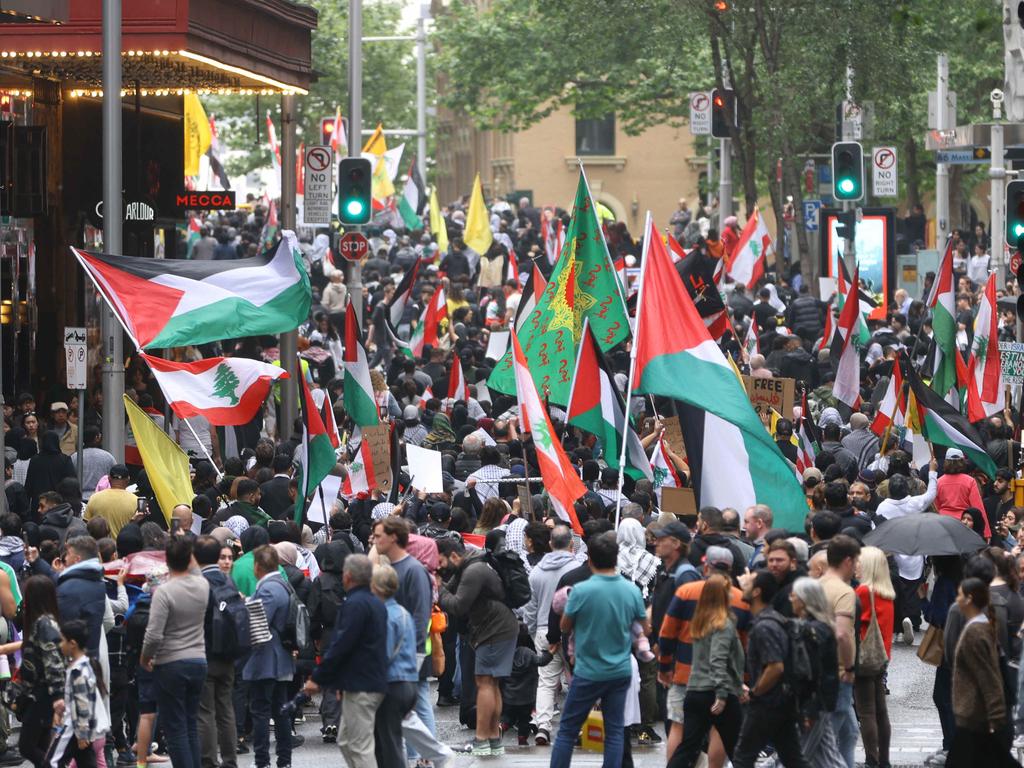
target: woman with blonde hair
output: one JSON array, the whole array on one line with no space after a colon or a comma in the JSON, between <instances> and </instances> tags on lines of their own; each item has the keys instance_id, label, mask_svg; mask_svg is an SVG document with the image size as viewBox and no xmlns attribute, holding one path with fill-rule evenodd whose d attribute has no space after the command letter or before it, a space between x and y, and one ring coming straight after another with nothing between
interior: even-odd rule
<instances>
[{"instance_id":1,"label":"woman with blonde hair","mask_svg":"<svg viewBox=\"0 0 1024 768\"><path fill-rule=\"evenodd\" d=\"M884 675L891 654L895 617L894 603L895 594L885 553L877 547L862 548L859 563L859 586L855 589L861 608L858 665L855 678L854 696L866 758L866 766L889 767L889 753L891 730L887 709Z\"/></svg>"},{"instance_id":2,"label":"woman with blonde hair","mask_svg":"<svg viewBox=\"0 0 1024 768\"><path fill-rule=\"evenodd\" d=\"M737 741L742 720L742 713L739 698L743 688L744 652L737 633L736 622L731 610L731 583L725 574L713 573L704 584L690 624L690 633L693 640L693 659L684 702L683 739L670 758L667 768L693 768L712 727L718 731L727 755L731 758Z\"/></svg>"}]
</instances>

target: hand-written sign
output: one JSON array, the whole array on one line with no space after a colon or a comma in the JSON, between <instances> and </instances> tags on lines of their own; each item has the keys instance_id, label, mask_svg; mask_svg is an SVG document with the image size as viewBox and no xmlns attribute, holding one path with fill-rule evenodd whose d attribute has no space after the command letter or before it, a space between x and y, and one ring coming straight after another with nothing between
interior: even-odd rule
<instances>
[{"instance_id":1,"label":"hand-written sign","mask_svg":"<svg viewBox=\"0 0 1024 768\"><path fill-rule=\"evenodd\" d=\"M386 423L361 428L362 439L369 444L373 466L373 470L379 488L385 492L389 492L391 487L390 458L390 426Z\"/></svg>"},{"instance_id":2,"label":"hand-written sign","mask_svg":"<svg viewBox=\"0 0 1024 768\"><path fill-rule=\"evenodd\" d=\"M772 408L787 419L792 419L795 388L795 380L790 378L760 378L744 376L744 383L749 397L763 423L767 426L770 422Z\"/></svg>"},{"instance_id":3,"label":"hand-written sign","mask_svg":"<svg viewBox=\"0 0 1024 768\"><path fill-rule=\"evenodd\" d=\"M998 345L1000 353L1002 376L1004 384L1024 384L1024 343L1012 342L999 342Z\"/></svg>"}]
</instances>

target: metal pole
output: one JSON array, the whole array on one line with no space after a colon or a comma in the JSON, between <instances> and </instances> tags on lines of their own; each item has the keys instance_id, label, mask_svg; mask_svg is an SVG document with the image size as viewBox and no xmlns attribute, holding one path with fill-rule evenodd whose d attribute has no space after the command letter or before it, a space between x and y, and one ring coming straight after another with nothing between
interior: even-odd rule
<instances>
[{"instance_id":1,"label":"metal pole","mask_svg":"<svg viewBox=\"0 0 1024 768\"><path fill-rule=\"evenodd\" d=\"M990 234L991 250L990 267L996 270L998 288L1004 288L1006 279L1005 260L1005 180L1006 174L1004 156L1004 143L1003 126L1000 121L991 126L991 162L989 174L991 181L991 213Z\"/></svg>"},{"instance_id":2,"label":"metal pole","mask_svg":"<svg viewBox=\"0 0 1024 768\"><path fill-rule=\"evenodd\" d=\"M123 250L122 239L123 208L122 197L122 116L121 93L122 81L121 36L122 0L103 0L102 58L103 172L103 245L106 252L119 255ZM119 463L124 461L125 417L122 396L124 389L124 354L122 328L107 305L101 305L101 331L104 345L102 369L103 375L103 445Z\"/></svg>"},{"instance_id":3,"label":"metal pole","mask_svg":"<svg viewBox=\"0 0 1024 768\"><path fill-rule=\"evenodd\" d=\"M283 230L294 230L296 223L296 182L295 167L296 145L296 128L294 116L295 95L286 93L281 95L281 224ZM291 372L291 377L282 381L280 418L282 423L277 424L278 437L285 439L291 436L294 422L298 414L298 377L302 375L297 355L297 330L280 334L280 359L282 367Z\"/></svg>"},{"instance_id":4,"label":"metal pole","mask_svg":"<svg viewBox=\"0 0 1024 768\"><path fill-rule=\"evenodd\" d=\"M349 0L349 39L348 82L350 102L349 107L350 132L349 157L359 157L361 153L362 139L362 0ZM354 262L351 266L349 277L349 292L361 332L364 327L363 318L363 301L361 276L362 266L361 262Z\"/></svg>"},{"instance_id":5,"label":"metal pole","mask_svg":"<svg viewBox=\"0 0 1024 768\"><path fill-rule=\"evenodd\" d=\"M87 390L81 388L78 392L78 401L77 412L78 416L76 454L76 466L79 488L81 491L84 474L84 402Z\"/></svg>"},{"instance_id":6,"label":"metal pole","mask_svg":"<svg viewBox=\"0 0 1024 768\"><path fill-rule=\"evenodd\" d=\"M0 323L0 415L3 411L4 399L4 375L3 371L4 367L3 346L3 327ZM4 478L6 482L5 430L0 429L0 458L4 459ZM8 511L7 504L6 493L0 493L0 514L4 514ZM17 305L12 300L12 312L17 313L18 309ZM0 251L0 258L2 258L2 251Z\"/></svg>"},{"instance_id":7,"label":"metal pole","mask_svg":"<svg viewBox=\"0 0 1024 768\"><path fill-rule=\"evenodd\" d=\"M429 5L421 3L417 26L416 42L417 54L417 163L421 179L426 182L426 175L427 133L426 97L426 21L429 16Z\"/></svg>"},{"instance_id":8,"label":"metal pole","mask_svg":"<svg viewBox=\"0 0 1024 768\"><path fill-rule=\"evenodd\" d=\"M936 249L944 250L950 228L949 195L949 172L948 165L944 163L936 163ZM946 54L939 54L937 60L937 86L936 95L937 127L940 132L951 128L948 111L948 60Z\"/></svg>"},{"instance_id":9,"label":"metal pole","mask_svg":"<svg viewBox=\"0 0 1024 768\"><path fill-rule=\"evenodd\" d=\"M719 206L718 227L720 234L724 226L724 219L734 214L731 206L733 202L731 160L731 139L723 137L720 141L720 168L719 191Z\"/></svg>"},{"instance_id":10,"label":"metal pole","mask_svg":"<svg viewBox=\"0 0 1024 768\"><path fill-rule=\"evenodd\" d=\"M707 150L708 154L707 165L707 185L706 204L709 214L711 210L714 198L714 187L715 165L714 150L713 143L709 141ZM696 217L696 212L693 213Z\"/></svg>"}]
</instances>

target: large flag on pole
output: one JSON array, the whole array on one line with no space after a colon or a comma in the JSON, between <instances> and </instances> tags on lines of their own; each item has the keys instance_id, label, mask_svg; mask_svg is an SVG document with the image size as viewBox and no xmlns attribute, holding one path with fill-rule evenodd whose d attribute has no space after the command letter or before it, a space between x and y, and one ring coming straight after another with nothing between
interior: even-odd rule
<instances>
[{"instance_id":1,"label":"large flag on pole","mask_svg":"<svg viewBox=\"0 0 1024 768\"><path fill-rule=\"evenodd\" d=\"M419 229L423 227L422 214L426 202L425 187L419 171L415 156L409 169L403 192L397 203L398 210L407 229Z\"/></svg>"},{"instance_id":2,"label":"large flag on pole","mask_svg":"<svg viewBox=\"0 0 1024 768\"><path fill-rule=\"evenodd\" d=\"M137 405L126 395L122 395L124 405L139 452L155 497L166 520L170 522L172 509L179 504L191 505L195 494L191 483L189 459L179 446Z\"/></svg>"},{"instance_id":3,"label":"large flag on pole","mask_svg":"<svg viewBox=\"0 0 1024 768\"><path fill-rule=\"evenodd\" d=\"M449 244L446 225L437 196L437 192L436 187L432 187L430 193L429 210L431 232L434 236L438 247L438 259L442 258L448 252Z\"/></svg>"},{"instance_id":4,"label":"large flag on pole","mask_svg":"<svg viewBox=\"0 0 1024 768\"><path fill-rule=\"evenodd\" d=\"M490 216L483 195L479 172L475 177L470 197L463 236L464 243L482 257L489 249L493 240L493 235L490 225Z\"/></svg>"},{"instance_id":5,"label":"large flag on pole","mask_svg":"<svg viewBox=\"0 0 1024 768\"><path fill-rule=\"evenodd\" d=\"M832 349L833 359L839 360L833 388L833 394L835 398L855 410L860 402L860 356L854 341L860 313L857 293L858 279L858 272L855 268L853 279L840 316Z\"/></svg>"},{"instance_id":6,"label":"large flag on pole","mask_svg":"<svg viewBox=\"0 0 1024 768\"><path fill-rule=\"evenodd\" d=\"M682 483L673 463L668 457L663 437L659 437L655 442L653 450L649 460L652 472L652 480L659 505L662 501L662 488L668 487L677 488L682 487Z\"/></svg>"},{"instance_id":7,"label":"large flag on pole","mask_svg":"<svg viewBox=\"0 0 1024 768\"><path fill-rule=\"evenodd\" d=\"M534 381L541 390L547 390L548 401L561 405L567 405L571 387L571 378L584 318L589 318L593 334L604 352L613 347L629 336L629 323L621 287L611 261L585 175L581 170L572 217L563 249L537 308L526 321L524 349ZM488 386L506 394L514 393L511 350L497 364L488 380Z\"/></svg>"},{"instance_id":8,"label":"large flag on pole","mask_svg":"<svg viewBox=\"0 0 1024 768\"><path fill-rule=\"evenodd\" d=\"M438 286L430 300L424 308L417 326L413 332L408 347L401 350L414 358L422 358L426 346L436 347L438 343L438 324L447 317L447 306L444 289Z\"/></svg>"},{"instance_id":9,"label":"large flag on pole","mask_svg":"<svg viewBox=\"0 0 1024 768\"><path fill-rule=\"evenodd\" d=\"M623 433L627 432L626 461L625 472L635 479L645 478L652 479L651 466L640 440L632 426L626 424L626 408L622 397L615 385L611 372L590 330L588 318L585 321L574 372L572 390L567 410L567 422L593 434L600 439L605 460L612 469L620 469L621 442Z\"/></svg>"},{"instance_id":10,"label":"large flag on pole","mask_svg":"<svg viewBox=\"0 0 1024 768\"><path fill-rule=\"evenodd\" d=\"M946 249L927 300L927 304L932 313L933 339L935 343L934 364L931 374L931 387L945 399L951 390L957 388L956 355L959 354L956 343L957 329L955 306L955 288L952 263L953 259L952 240L947 241Z\"/></svg>"},{"instance_id":11,"label":"large flag on pole","mask_svg":"<svg viewBox=\"0 0 1024 768\"><path fill-rule=\"evenodd\" d=\"M345 326L345 340L343 352L343 402L346 412L359 427L379 425L379 415L370 378L367 356L360 339L361 330L350 296L347 304Z\"/></svg>"},{"instance_id":12,"label":"large flag on pole","mask_svg":"<svg viewBox=\"0 0 1024 768\"><path fill-rule=\"evenodd\" d=\"M768 254L774 250L771 237L756 205L752 214L746 223L727 266L728 275L736 282L744 285L751 290L764 274Z\"/></svg>"},{"instance_id":13,"label":"large flag on pole","mask_svg":"<svg viewBox=\"0 0 1024 768\"><path fill-rule=\"evenodd\" d=\"M888 428L904 426L906 406L903 394L903 379L901 369L898 363L895 363L885 392L878 405L877 412L870 428L877 436L882 437Z\"/></svg>"},{"instance_id":14,"label":"large flag on pole","mask_svg":"<svg viewBox=\"0 0 1024 768\"><path fill-rule=\"evenodd\" d=\"M329 434L324 424L320 410L315 401L304 376L299 376L301 414L303 429L303 439L298 448L298 491L300 498L304 501L312 495L323 480L334 469L336 462L336 454ZM305 503L295 503L295 522L301 525Z\"/></svg>"},{"instance_id":15,"label":"large flag on pole","mask_svg":"<svg viewBox=\"0 0 1024 768\"><path fill-rule=\"evenodd\" d=\"M996 307L996 276L994 272L989 277L974 323L974 332L970 355L970 379L968 389L968 417L972 423L1003 411L1005 407L1005 391L1001 371L1001 362L998 344L998 315Z\"/></svg>"},{"instance_id":16,"label":"large flag on pole","mask_svg":"<svg viewBox=\"0 0 1024 768\"><path fill-rule=\"evenodd\" d=\"M184 152L184 176L198 176L200 172L200 160L210 148L212 139L209 121L198 96L193 93L185 93L184 98L183 120L184 134L183 146Z\"/></svg>"},{"instance_id":17,"label":"large flag on pole","mask_svg":"<svg viewBox=\"0 0 1024 768\"><path fill-rule=\"evenodd\" d=\"M693 472L699 458L700 483L697 487L700 504L743 509L756 503L765 503L775 511L777 525L793 530L803 530L806 507L805 495L790 466L752 406L743 385L717 344L713 341L678 276L663 243L652 223L647 233L648 249L644 264L636 320L635 391L674 398L698 413L700 429L686 445Z\"/></svg>"},{"instance_id":18,"label":"large flag on pole","mask_svg":"<svg viewBox=\"0 0 1024 768\"><path fill-rule=\"evenodd\" d=\"M392 181L394 174L389 170L388 151L382 125L378 123L377 127L365 144L361 153L372 162L372 203L375 211L384 210L386 198L395 194L395 189Z\"/></svg>"},{"instance_id":19,"label":"large flag on pole","mask_svg":"<svg viewBox=\"0 0 1024 768\"><path fill-rule=\"evenodd\" d=\"M527 360L515 332L511 333L516 391L519 404L521 428L523 432L531 434L545 488L559 517L570 524L577 535L583 532L573 504L586 493L586 489L560 444L529 370Z\"/></svg>"},{"instance_id":20,"label":"large flag on pole","mask_svg":"<svg viewBox=\"0 0 1024 768\"><path fill-rule=\"evenodd\" d=\"M458 354L454 354L450 375L449 382L448 398L453 401L459 401L468 402L470 398L469 386L466 380L460 358Z\"/></svg>"},{"instance_id":21,"label":"large flag on pole","mask_svg":"<svg viewBox=\"0 0 1024 768\"><path fill-rule=\"evenodd\" d=\"M238 260L216 261L158 260L71 250L138 348L155 349L201 344L222 339L281 333L293 330L308 317L311 299L311 288L294 233L286 231L275 252Z\"/></svg>"},{"instance_id":22,"label":"large flag on pole","mask_svg":"<svg viewBox=\"0 0 1024 768\"><path fill-rule=\"evenodd\" d=\"M202 416L215 426L230 426L247 424L253 419L266 399L274 382L280 379L289 378L289 374L283 368L247 358L231 357L213 357L190 363L180 363L141 353L141 357L149 366L172 411L182 418Z\"/></svg>"},{"instance_id":23,"label":"large flag on pole","mask_svg":"<svg viewBox=\"0 0 1024 768\"><path fill-rule=\"evenodd\" d=\"M514 332L528 335L538 329L531 327L527 332L523 330L527 323L539 322L539 317L531 317L537 308L545 292L547 282L537 266L536 262L532 262L529 276L526 283L523 287L514 322Z\"/></svg>"}]
</instances>

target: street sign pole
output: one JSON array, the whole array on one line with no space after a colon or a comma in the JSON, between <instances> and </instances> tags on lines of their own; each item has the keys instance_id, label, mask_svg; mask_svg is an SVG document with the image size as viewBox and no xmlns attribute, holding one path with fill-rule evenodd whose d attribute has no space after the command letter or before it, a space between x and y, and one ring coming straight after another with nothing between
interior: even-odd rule
<instances>
[{"instance_id":1,"label":"street sign pole","mask_svg":"<svg viewBox=\"0 0 1024 768\"><path fill-rule=\"evenodd\" d=\"M286 93L281 95L281 224L283 230L294 230L296 225L296 148L295 95ZM297 347L298 333L296 329L280 335L279 357L282 368L292 373L289 378L281 380L281 398L280 421L277 425L277 434L280 439L287 439L291 436L295 420L298 415L298 384L301 373Z\"/></svg>"},{"instance_id":2,"label":"street sign pole","mask_svg":"<svg viewBox=\"0 0 1024 768\"><path fill-rule=\"evenodd\" d=\"M350 99L349 110L349 119L350 135L348 144L350 157L359 157L361 153L362 139L362 0L349 0L349 32L348 83ZM362 268L361 261L351 264L349 284L349 294L358 321L361 335L364 326L363 321Z\"/></svg>"},{"instance_id":3,"label":"street sign pole","mask_svg":"<svg viewBox=\"0 0 1024 768\"><path fill-rule=\"evenodd\" d=\"M990 266L996 270L997 287L1001 289L1005 288L1006 275L1005 244L1005 172L1003 125L997 121L991 127L991 161L989 174L991 181L991 200L990 249L991 253Z\"/></svg>"}]
</instances>

